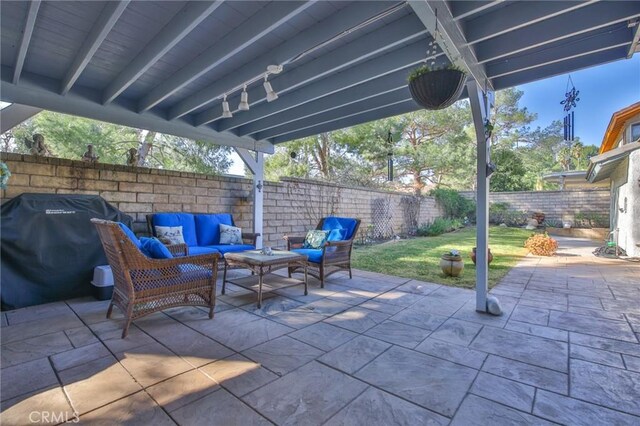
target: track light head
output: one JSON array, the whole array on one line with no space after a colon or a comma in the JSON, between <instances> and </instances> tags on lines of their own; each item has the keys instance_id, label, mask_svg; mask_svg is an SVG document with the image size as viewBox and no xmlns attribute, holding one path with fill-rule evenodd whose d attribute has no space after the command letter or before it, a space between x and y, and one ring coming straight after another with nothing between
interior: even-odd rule
<instances>
[{"instance_id":1,"label":"track light head","mask_svg":"<svg viewBox=\"0 0 640 426\"><path fill-rule=\"evenodd\" d=\"M248 111L250 107L249 108L248 97L247 88L245 84L242 94L241 92L241 100L238 106L238 110L244 111Z\"/></svg>"},{"instance_id":2,"label":"track light head","mask_svg":"<svg viewBox=\"0 0 640 426\"><path fill-rule=\"evenodd\" d=\"M268 81L266 74L265 76L265 80L263 84L264 90L265 88L267 102L271 102L279 98L277 94L273 89L271 85Z\"/></svg>"},{"instance_id":3,"label":"track light head","mask_svg":"<svg viewBox=\"0 0 640 426\"><path fill-rule=\"evenodd\" d=\"M232 112L230 110L229 104L227 100L227 96L225 94L222 104L222 111L223 109L222 116L224 118L232 118L233 116Z\"/></svg>"}]
</instances>

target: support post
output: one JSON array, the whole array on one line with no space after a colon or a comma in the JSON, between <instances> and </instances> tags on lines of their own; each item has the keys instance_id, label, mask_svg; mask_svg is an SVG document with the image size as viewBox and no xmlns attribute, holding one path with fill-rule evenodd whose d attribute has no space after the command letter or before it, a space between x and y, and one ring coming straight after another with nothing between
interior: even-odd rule
<instances>
[{"instance_id":1,"label":"support post","mask_svg":"<svg viewBox=\"0 0 640 426\"><path fill-rule=\"evenodd\" d=\"M477 236L476 247L476 312L487 312L488 272L488 236L489 194L489 184L488 167L490 160L490 146L485 133L485 122L489 117L490 106L489 101L491 94L484 92L478 83L471 78L466 85L470 101L477 142L477 157L476 216Z\"/></svg>"},{"instance_id":2,"label":"support post","mask_svg":"<svg viewBox=\"0 0 640 426\"><path fill-rule=\"evenodd\" d=\"M256 241L256 249L262 248L263 240L263 225L264 187L264 153L260 152L253 154L249 150L242 148L234 148L253 175L253 231L260 234Z\"/></svg>"}]
</instances>

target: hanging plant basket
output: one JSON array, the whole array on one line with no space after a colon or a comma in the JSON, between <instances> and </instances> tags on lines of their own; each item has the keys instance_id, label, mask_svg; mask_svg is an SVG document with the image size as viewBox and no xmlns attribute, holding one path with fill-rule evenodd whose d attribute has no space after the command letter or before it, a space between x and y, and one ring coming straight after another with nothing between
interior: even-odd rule
<instances>
[{"instance_id":1,"label":"hanging plant basket","mask_svg":"<svg viewBox=\"0 0 640 426\"><path fill-rule=\"evenodd\" d=\"M448 68L444 69L428 70L421 69L415 70L409 78L409 89L414 100L423 107L429 110L437 110L445 108L451 105L458 100L463 89L466 79L466 74L461 70L454 68Z\"/></svg>"}]
</instances>

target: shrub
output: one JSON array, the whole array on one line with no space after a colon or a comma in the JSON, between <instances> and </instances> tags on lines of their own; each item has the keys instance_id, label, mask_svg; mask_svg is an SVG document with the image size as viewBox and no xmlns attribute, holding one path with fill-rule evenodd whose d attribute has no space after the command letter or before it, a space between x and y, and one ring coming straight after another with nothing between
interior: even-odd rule
<instances>
[{"instance_id":1,"label":"shrub","mask_svg":"<svg viewBox=\"0 0 640 426\"><path fill-rule=\"evenodd\" d=\"M489 209L489 222L492 224L500 224L505 222L504 218L509 212L510 204L505 202L499 203L491 203Z\"/></svg>"},{"instance_id":2,"label":"shrub","mask_svg":"<svg viewBox=\"0 0 640 426\"><path fill-rule=\"evenodd\" d=\"M418 228L417 233L420 236L436 236L459 229L463 227L463 222L459 219L455 219L437 218L431 223L427 223L422 225Z\"/></svg>"},{"instance_id":3,"label":"shrub","mask_svg":"<svg viewBox=\"0 0 640 426\"><path fill-rule=\"evenodd\" d=\"M454 190L441 188L437 188L430 191L429 195L433 196L443 210L445 217L450 218L464 219L468 218L471 222L475 222L475 211L476 207L474 201L464 197Z\"/></svg>"},{"instance_id":4,"label":"shrub","mask_svg":"<svg viewBox=\"0 0 640 426\"><path fill-rule=\"evenodd\" d=\"M605 228L609 227L609 220L607 216L600 214L596 212L585 212L583 213L577 213L575 216L574 227L579 228Z\"/></svg>"},{"instance_id":5,"label":"shrub","mask_svg":"<svg viewBox=\"0 0 640 426\"><path fill-rule=\"evenodd\" d=\"M558 247L557 241L550 237L549 237L547 233L542 234L534 234L525 241L524 247L530 250L531 253L535 255L546 256L550 256L554 255Z\"/></svg>"}]
</instances>

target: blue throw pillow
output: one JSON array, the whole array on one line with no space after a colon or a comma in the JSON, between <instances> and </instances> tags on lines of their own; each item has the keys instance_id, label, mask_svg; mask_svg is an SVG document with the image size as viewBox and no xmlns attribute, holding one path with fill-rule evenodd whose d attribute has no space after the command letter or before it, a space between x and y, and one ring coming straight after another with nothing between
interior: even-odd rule
<instances>
[{"instance_id":1,"label":"blue throw pillow","mask_svg":"<svg viewBox=\"0 0 640 426\"><path fill-rule=\"evenodd\" d=\"M327 241L341 241L345 239L346 231L345 229L332 229L329 233L327 239Z\"/></svg>"},{"instance_id":2,"label":"blue throw pillow","mask_svg":"<svg viewBox=\"0 0 640 426\"><path fill-rule=\"evenodd\" d=\"M140 239L141 247L141 251L148 257L155 259L169 259L173 258L173 256L166 246L162 242L156 238L148 238L144 237Z\"/></svg>"},{"instance_id":3,"label":"blue throw pillow","mask_svg":"<svg viewBox=\"0 0 640 426\"><path fill-rule=\"evenodd\" d=\"M119 226L127 236L133 243L136 247L140 249L141 247L141 243L140 241L133 232L128 226L121 222L117 222Z\"/></svg>"}]
</instances>

